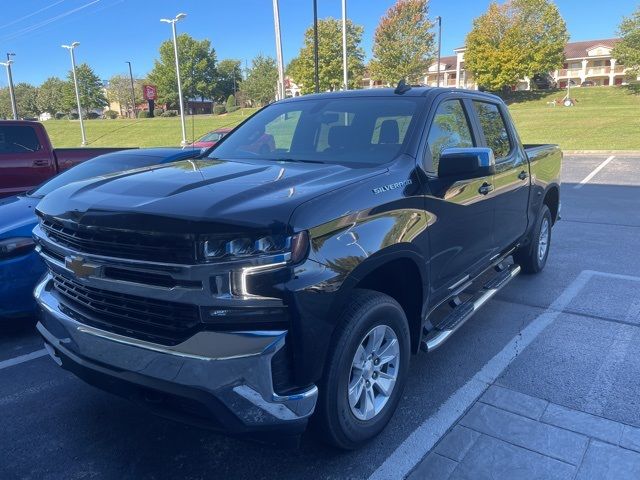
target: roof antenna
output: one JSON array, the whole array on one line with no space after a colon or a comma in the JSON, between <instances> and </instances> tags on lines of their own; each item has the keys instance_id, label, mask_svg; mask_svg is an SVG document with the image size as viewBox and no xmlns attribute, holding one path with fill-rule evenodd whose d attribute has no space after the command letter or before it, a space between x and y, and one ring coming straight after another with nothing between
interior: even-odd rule
<instances>
[{"instance_id":1,"label":"roof antenna","mask_svg":"<svg viewBox=\"0 0 640 480\"><path fill-rule=\"evenodd\" d=\"M411 86L406 84L405 80L401 79L398 83L397 86L394 91L395 94L403 94L410 90L411 90Z\"/></svg>"}]
</instances>

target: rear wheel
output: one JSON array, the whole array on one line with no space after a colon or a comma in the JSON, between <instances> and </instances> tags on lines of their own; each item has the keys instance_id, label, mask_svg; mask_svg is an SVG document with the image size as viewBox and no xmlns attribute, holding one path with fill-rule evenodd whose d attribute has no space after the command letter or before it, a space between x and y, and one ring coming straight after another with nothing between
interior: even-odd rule
<instances>
[{"instance_id":1,"label":"rear wheel","mask_svg":"<svg viewBox=\"0 0 640 480\"><path fill-rule=\"evenodd\" d=\"M318 409L314 421L328 443L343 449L355 449L382 431L392 416L401 397L408 371L410 352L409 329L407 319L400 305L392 298L379 292L364 290L356 290L350 303L342 314L331 349L328 353L324 376L320 384Z\"/></svg>"},{"instance_id":2,"label":"rear wheel","mask_svg":"<svg viewBox=\"0 0 640 480\"><path fill-rule=\"evenodd\" d=\"M550 249L552 221L551 214L547 206L543 205L532 233L531 243L517 250L514 254L514 261L521 266L523 272L528 273L538 273L545 267Z\"/></svg>"}]
</instances>

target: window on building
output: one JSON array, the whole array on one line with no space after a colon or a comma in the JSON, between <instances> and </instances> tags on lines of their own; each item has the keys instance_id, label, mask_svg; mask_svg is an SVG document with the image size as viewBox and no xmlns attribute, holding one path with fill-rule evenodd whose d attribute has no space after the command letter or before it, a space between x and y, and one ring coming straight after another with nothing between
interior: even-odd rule
<instances>
[{"instance_id":1,"label":"window on building","mask_svg":"<svg viewBox=\"0 0 640 480\"><path fill-rule=\"evenodd\" d=\"M468 120L463 106L461 100L449 100L443 102L439 105L433 120L427 139L429 151L431 155L432 165L432 171L437 172L441 153L445 148L461 148L474 146L474 142L472 136Z\"/></svg>"},{"instance_id":2,"label":"window on building","mask_svg":"<svg viewBox=\"0 0 640 480\"><path fill-rule=\"evenodd\" d=\"M503 118L497 105L490 103L474 100L473 103L481 125L485 138L488 147L492 149L496 160L506 157L511 150L511 144L507 128Z\"/></svg>"}]
</instances>

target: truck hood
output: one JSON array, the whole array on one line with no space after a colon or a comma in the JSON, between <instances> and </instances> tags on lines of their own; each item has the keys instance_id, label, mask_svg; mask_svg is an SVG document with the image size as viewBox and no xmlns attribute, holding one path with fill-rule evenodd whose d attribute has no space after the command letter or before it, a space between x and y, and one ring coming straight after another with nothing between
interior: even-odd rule
<instances>
[{"instance_id":1,"label":"truck hood","mask_svg":"<svg viewBox=\"0 0 640 480\"><path fill-rule=\"evenodd\" d=\"M266 161L232 161L204 159L179 162L150 168L143 171L131 172L72 184L50 193L38 204L38 211L45 215L89 226L126 230L173 233L221 233L225 231L241 232L262 229L273 231L286 231L292 211L300 204L317 196L384 172L384 168L350 168L339 165Z\"/></svg>"},{"instance_id":2,"label":"truck hood","mask_svg":"<svg viewBox=\"0 0 640 480\"><path fill-rule=\"evenodd\" d=\"M33 228L37 222L34 210L40 199L21 195L0 199L0 238L7 238L15 236L30 236Z\"/></svg>"}]
</instances>

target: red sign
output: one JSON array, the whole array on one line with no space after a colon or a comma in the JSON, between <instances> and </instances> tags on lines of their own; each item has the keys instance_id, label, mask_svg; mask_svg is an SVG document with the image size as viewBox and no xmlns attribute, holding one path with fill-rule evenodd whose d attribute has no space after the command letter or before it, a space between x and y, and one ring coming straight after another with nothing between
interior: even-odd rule
<instances>
[{"instance_id":1,"label":"red sign","mask_svg":"<svg viewBox=\"0 0 640 480\"><path fill-rule=\"evenodd\" d=\"M146 100L156 100L157 98L157 87L154 85L143 85L143 98Z\"/></svg>"}]
</instances>

